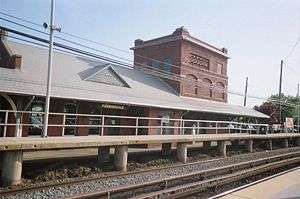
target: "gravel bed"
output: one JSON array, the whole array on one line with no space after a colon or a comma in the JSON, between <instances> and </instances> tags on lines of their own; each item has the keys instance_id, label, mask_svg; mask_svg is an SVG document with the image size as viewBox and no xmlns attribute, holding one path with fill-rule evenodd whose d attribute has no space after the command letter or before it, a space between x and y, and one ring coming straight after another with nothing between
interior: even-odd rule
<instances>
[{"instance_id":1,"label":"gravel bed","mask_svg":"<svg viewBox=\"0 0 300 199\"><path fill-rule=\"evenodd\" d=\"M22 193L17 195L6 197L5 198L12 199L33 199L60 198L67 197L76 194L91 192L98 190L103 190L115 187L124 185L128 185L150 181L161 179L169 177L187 174L193 172L224 166L257 159L278 155L285 153L299 151L299 147L295 147L293 148L283 149L265 152L261 152L257 153L247 154L239 156L235 156L219 160L212 161L200 163L198 164L188 165L176 168L166 169L158 170L160 171L145 172L141 174L133 174L122 177L118 177L114 178L99 180L95 180L74 185L68 185L60 187L51 188L37 191L34 193ZM4 199L4 198L0 196L0 199Z\"/></svg>"}]
</instances>

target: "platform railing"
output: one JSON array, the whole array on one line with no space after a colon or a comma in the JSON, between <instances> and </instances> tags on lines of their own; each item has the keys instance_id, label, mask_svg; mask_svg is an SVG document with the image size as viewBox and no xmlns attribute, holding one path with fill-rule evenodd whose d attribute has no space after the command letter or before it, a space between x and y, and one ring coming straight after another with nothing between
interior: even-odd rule
<instances>
[{"instance_id":1,"label":"platform railing","mask_svg":"<svg viewBox=\"0 0 300 199\"><path fill-rule=\"evenodd\" d=\"M104 130L117 128L122 129L132 129L133 133L130 135L159 134L184 134L182 135L188 134L195 135L193 134L214 133L216 134L221 133L256 133L258 134L262 132L267 133L269 125L267 124L245 123L230 121L200 120L188 119L179 119L164 117L155 118L153 117L139 117L129 116L107 115L81 114L65 113L49 113L49 128L54 127L60 127L61 129L60 135L64 136L67 128L92 128L96 129L97 135L102 135L106 134ZM6 137L7 135L8 128L12 126L22 131L22 127L30 127L42 130L43 125L42 120L44 112L25 111L0 110L0 114L4 115L4 120L0 122L0 133L3 132L1 136ZM34 123L30 122L30 118L34 115L35 118L40 118L40 121ZM55 118L61 122L52 123L51 117L59 117L61 118ZM67 124L66 121L70 120L72 117L75 122L74 124ZM155 131L150 133L139 132L145 129L149 131ZM89 124L91 119L98 124ZM79 117L85 122L78 122ZM118 120L118 123L113 123L112 120ZM171 131L173 131L177 130L177 133ZM19 117L19 120L15 119ZM15 121L20 121L19 123Z\"/></svg>"}]
</instances>

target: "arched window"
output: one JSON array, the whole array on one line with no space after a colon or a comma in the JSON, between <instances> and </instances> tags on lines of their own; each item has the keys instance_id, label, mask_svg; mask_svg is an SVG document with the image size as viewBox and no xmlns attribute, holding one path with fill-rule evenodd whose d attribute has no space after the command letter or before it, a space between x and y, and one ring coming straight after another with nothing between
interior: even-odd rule
<instances>
[{"instance_id":1,"label":"arched window","mask_svg":"<svg viewBox=\"0 0 300 199\"><path fill-rule=\"evenodd\" d=\"M198 93L198 87L197 82L198 80L196 76L191 74L187 74L189 75L186 75L187 80L188 78L189 86L188 84L189 88L187 88L189 92L187 93L193 93L191 94L197 95Z\"/></svg>"},{"instance_id":2,"label":"arched window","mask_svg":"<svg viewBox=\"0 0 300 199\"><path fill-rule=\"evenodd\" d=\"M212 98L212 81L209 79L205 78L203 79L204 85L204 95L209 97Z\"/></svg>"},{"instance_id":3,"label":"arched window","mask_svg":"<svg viewBox=\"0 0 300 199\"><path fill-rule=\"evenodd\" d=\"M43 124L43 120L44 122L43 114L40 112L44 112L44 102L38 101L33 101L30 108L32 112L38 112L36 113L31 113L30 116L30 121L31 127L30 125L28 134L29 136L34 135L41 135Z\"/></svg>"},{"instance_id":4,"label":"arched window","mask_svg":"<svg viewBox=\"0 0 300 199\"><path fill-rule=\"evenodd\" d=\"M225 98L225 89L224 91L225 87L224 83L220 82L217 82L218 92L217 90L218 95L217 93L217 98L220 98L224 100Z\"/></svg>"},{"instance_id":5,"label":"arched window","mask_svg":"<svg viewBox=\"0 0 300 199\"><path fill-rule=\"evenodd\" d=\"M77 105L72 103L69 103L64 105L64 113L75 114L77 113ZM76 125L76 123L77 117L74 115L66 115L65 118L65 122L64 120L65 125ZM68 127L65 127L64 130L64 135L75 135L76 133L76 127L72 126Z\"/></svg>"}]
</instances>

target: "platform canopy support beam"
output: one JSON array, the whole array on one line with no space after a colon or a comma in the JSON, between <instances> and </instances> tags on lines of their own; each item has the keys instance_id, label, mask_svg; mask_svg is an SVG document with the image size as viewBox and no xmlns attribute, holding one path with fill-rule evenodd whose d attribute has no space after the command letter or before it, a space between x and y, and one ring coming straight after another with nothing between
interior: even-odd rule
<instances>
[{"instance_id":1,"label":"platform canopy support beam","mask_svg":"<svg viewBox=\"0 0 300 199\"><path fill-rule=\"evenodd\" d=\"M187 162L187 143L179 143L178 142L177 147L176 153L178 161L185 163Z\"/></svg>"},{"instance_id":2,"label":"platform canopy support beam","mask_svg":"<svg viewBox=\"0 0 300 199\"><path fill-rule=\"evenodd\" d=\"M128 146L116 146L115 149L115 159L114 163L116 170L120 171L125 172L127 171L127 167L128 151Z\"/></svg>"},{"instance_id":3,"label":"platform canopy support beam","mask_svg":"<svg viewBox=\"0 0 300 199\"><path fill-rule=\"evenodd\" d=\"M4 151L2 154L2 178L2 182L3 186L12 186L17 185L21 183L22 168L23 160L23 152L21 151Z\"/></svg>"},{"instance_id":4,"label":"platform canopy support beam","mask_svg":"<svg viewBox=\"0 0 300 199\"><path fill-rule=\"evenodd\" d=\"M170 143L163 143L162 146L162 154L163 156L167 156L171 154L172 152L172 144Z\"/></svg>"}]
</instances>

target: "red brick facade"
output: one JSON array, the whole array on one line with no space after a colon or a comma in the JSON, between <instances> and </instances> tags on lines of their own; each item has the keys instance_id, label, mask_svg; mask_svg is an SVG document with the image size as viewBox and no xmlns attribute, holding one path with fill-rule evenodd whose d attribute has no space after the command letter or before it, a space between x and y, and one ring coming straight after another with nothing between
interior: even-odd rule
<instances>
[{"instance_id":1,"label":"red brick facade","mask_svg":"<svg viewBox=\"0 0 300 199\"><path fill-rule=\"evenodd\" d=\"M227 87L228 83L227 70L227 51L225 48L219 49L194 38L183 28L178 28L173 34L152 40L144 41L139 39L135 41L135 47L131 48L134 50L134 61L136 67L145 67L145 66L160 70L160 72L167 72L164 63L166 59L170 59L173 66L169 65L172 69L168 71L172 73L173 77L179 76L188 80L180 81L170 80L170 77L164 78L166 82L176 90L180 95L190 97L195 97L218 101L227 102ZM160 60L158 62L154 60Z\"/></svg>"}]
</instances>

